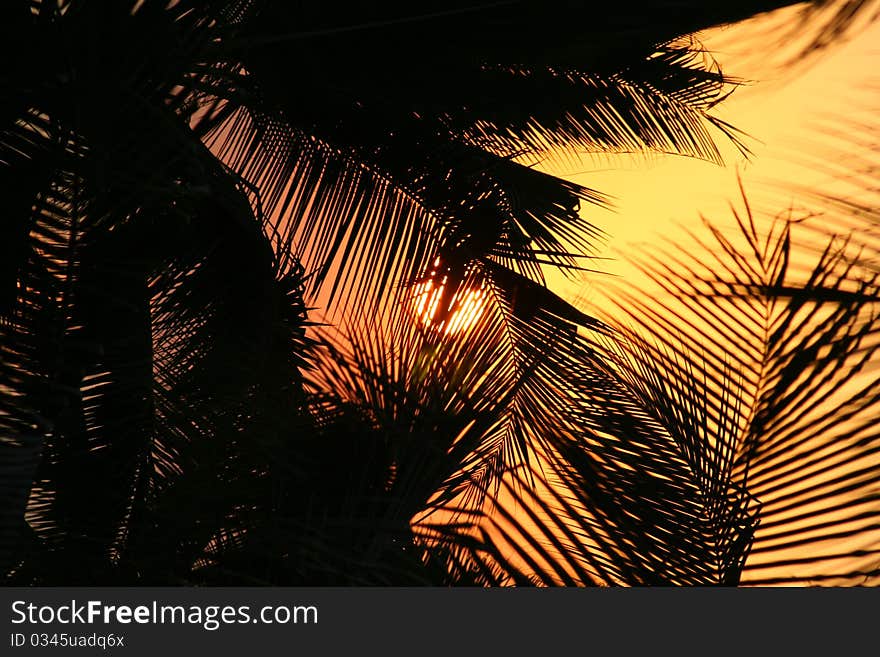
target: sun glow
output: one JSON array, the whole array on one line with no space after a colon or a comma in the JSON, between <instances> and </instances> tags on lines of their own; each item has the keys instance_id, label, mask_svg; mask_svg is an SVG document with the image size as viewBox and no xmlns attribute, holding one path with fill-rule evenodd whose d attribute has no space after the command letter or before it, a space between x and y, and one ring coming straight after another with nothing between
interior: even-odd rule
<instances>
[{"instance_id":1,"label":"sun glow","mask_svg":"<svg viewBox=\"0 0 880 657\"><path fill-rule=\"evenodd\" d=\"M444 276L439 283L431 280L421 283L416 287L413 299L416 315L422 325L435 327L446 334L456 334L473 326L484 312L486 303L486 294L484 289L463 288L459 290L448 300L446 312L441 312L441 305L448 296L445 292L448 278Z\"/></svg>"}]
</instances>

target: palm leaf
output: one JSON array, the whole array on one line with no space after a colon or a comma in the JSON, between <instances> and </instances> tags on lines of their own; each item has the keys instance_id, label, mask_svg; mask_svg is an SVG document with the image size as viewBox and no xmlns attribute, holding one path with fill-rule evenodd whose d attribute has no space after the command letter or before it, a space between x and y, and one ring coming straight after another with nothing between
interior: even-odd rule
<instances>
[{"instance_id":1,"label":"palm leaf","mask_svg":"<svg viewBox=\"0 0 880 657\"><path fill-rule=\"evenodd\" d=\"M877 349L877 276L866 270L848 241L831 239L806 271L791 262L803 262L803 252L793 256L793 225L782 220L762 236L747 205L745 216L737 216L741 233L739 242L716 230L711 264L683 251L641 260L642 268L665 294L649 302L629 293L620 298L638 332L649 336L653 345L647 354L632 356L645 369L652 363L679 387L695 377L707 381L702 412L711 419L709 439L717 441L719 432L735 434L736 465L734 479L762 504L761 522L745 573L746 581L765 583L781 581L858 581L877 553L870 547L875 507L877 435L874 430L878 380L868 367ZM658 398L663 391L644 377L642 385ZM734 400L744 411L731 416L727 400ZM852 537L868 543L853 547Z\"/></svg>"}]
</instances>

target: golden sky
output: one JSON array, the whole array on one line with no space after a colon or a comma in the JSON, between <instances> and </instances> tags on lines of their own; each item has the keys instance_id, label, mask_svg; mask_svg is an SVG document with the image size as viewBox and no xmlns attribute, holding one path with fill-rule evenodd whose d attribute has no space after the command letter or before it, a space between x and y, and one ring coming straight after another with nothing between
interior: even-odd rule
<instances>
[{"instance_id":1,"label":"golden sky","mask_svg":"<svg viewBox=\"0 0 880 657\"><path fill-rule=\"evenodd\" d=\"M581 210L610 237L600 256L611 258L591 265L606 274L587 274L585 280L572 282L550 273L549 284L570 300L594 313L614 313L604 295L623 281L645 292L653 289L649 279L624 259L644 247L655 247L663 241L701 253L689 231L711 244L702 216L726 232L736 226L729 205L742 209L740 179L760 227L769 227L772 217L791 206L797 214L817 207L809 191L838 195L877 208L880 194L874 181L852 175L859 166L880 167L876 138L880 133L880 69L877 65L880 48L880 22L855 24L848 37L815 57L790 60L809 37L805 30L794 30L782 47L778 42L798 10L790 8L696 35L701 43L716 58L725 74L749 80L713 113L748 134L752 156L746 160L730 143L721 149L727 163L723 167L685 157L667 155L602 157L573 168L545 170L615 197L615 211L586 206ZM875 528L841 540L847 545L815 544L810 550L876 548L880 534ZM760 572L760 576L805 576L795 568ZM812 510L819 518L830 501L825 500ZM754 555L749 564L760 563L766 556ZM831 216L826 225L838 230Z\"/></svg>"},{"instance_id":2,"label":"golden sky","mask_svg":"<svg viewBox=\"0 0 880 657\"><path fill-rule=\"evenodd\" d=\"M813 159L835 149L834 140L819 125L831 123L844 130L843 117L880 127L875 111L880 90L880 68L877 64L880 47L880 22L866 25L864 20L854 25L848 40L794 65L785 65L808 37L787 40L784 48L775 42L791 22L796 7L765 14L743 22L698 33L697 38L720 64L725 74L748 81L712 112L751 136L747 141L754 155L748 160L718 134L726 163L724 167L686 157L666 155L601 157L601 161L585 161L578 168L546 170L615 197L614 211L589 206L581 210L610 236L602 255L613 259L592 264L598 270L622 276L638 285L638 274L621 258L636 245L656 242L658 236L683 240L683 228L700 232L701 214L720 227L732 224L729 202L741 205L737 176L741 177L752 207L774 215L791 203L796 206L806 202L779 184L788 183L854 196L863 191L835 180L831 172L816 167ZM588 285L567 283L560 276L551 282L568 296L600 302ZM606 276L589 276L597 287L604 285Z\"/></svg>"}]
</instances>

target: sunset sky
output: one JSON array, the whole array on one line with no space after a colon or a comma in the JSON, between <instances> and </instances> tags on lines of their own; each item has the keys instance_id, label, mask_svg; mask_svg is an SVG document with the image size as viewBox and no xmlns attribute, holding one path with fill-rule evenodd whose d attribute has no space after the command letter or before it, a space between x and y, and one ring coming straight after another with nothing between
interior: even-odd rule
<instances>
[{"instance_id":1,"label":"sunset sky","mask_svg":"<svg viewBox=\"0 0 880 657\"><path fill-rule=\"evenodd\" d=\"M858 185L837 180L848 164L840 161L840 152L852 151L851 145L837 141L827 131L828 125L846 131L848 120L879 128L876 114L880 77L876 64L880 41L880 22L857 21L845 38L811 57L792 60L812 34L791 23L798 7L790 7L739 23L698 33L696 37L720 64L724 74L747 81L713 112L749 136L746 141L754 154L748 160L718 133L718 141L726 161L725 167L681 156L603 156L576 169L546 168L550 172L614 196L614 210L586 206L581 210L609 235L607 246L600 255L612 260L592 262L594 269L620 276L639 286L639 274L625 263L625 256L640 244L655 243L659 237L685 241L684 229L701 232L701 214L720 227L732 225L730 202L742 207L737 179L740 175L752 208L771 217L792 204L795 208L810 205L787 185L806 187L857 198L866 192ZM552 281L566 297L601 303L590 283L601 288L608 279L607 275L587 275L588 285L557 278ZM863 14L864 20L876 10L876 6ZM823 160L823 168L817 167L817 158Z\"/></svg>"},{"instance_id":2,"label":"sunset sky","mask_svg":"<svg viewBox=\"0 0 880 657\"><path fill-rule=\"evenodd\" d=\"M604 317L618 313L607 299L626 286L648 296L657 292L649 278L627 262L627 257L660 248L682 248L694 254L703 254L694 237L713 244L703 224L704 218L734 238L737 231L730 205L742 214L741 181L760 230L769 227L773 217L791 208L796 217L824 209L809 193L832 195L878 207L876 183L855 174L859 169L878 170L880 159L876 146L880 125L876 110L880 99L880 74L876 65L880 41L880 23L867 20L880 4L874 3L841 39L832 40L830 46L807 57L798 57L814 34L793 22L799 7L791 7L695 35L727 75L747 81L712 112L745 133L752 155L747 159L718 133L725 166L673 155L603 155L566 168L546 165L545 170L615 197L612 211L585 205L581 211L608 235L608 242L598 254L602 259L586 265L600 271L571 282L555 272L548 272L549 286L587 311ZM797 228L793 235L793 262L815 262L816 251L804 246L810 230ZM873 530L843 540L849 549L872 548L880 538L880 532ZM847 228L840 215L810 220L845 234ZM757 571L760 577L804 576L796 567ZM812 509L815 518L832 516L821 504ZM767 556L753 553L747 564L760 564ZM790 552L794 560L804 555L795 549ZM830 480L831 472L815 476ZM743 582L749 580L748 565ZM866 461L862 467L876 467Z\"/></svg>"},{"instance_id":3,"label":"sunset sky","mask_svg":"<svg viewBox=\"0 0 880 657\"><path fill-rule=\"evenodd\" d=\"M12 586L645 586L880 585L880 0L816 0L757 15L786 1L549 3L544 0L362 3L347 10L286 0L0 1L10 59L0 135L0 171L9 219L0 225L0 500L0 570Z\"/></svg>"},{"instance_id":4,"label":"sunset sky","mask_svg":"<svg viewBox=\"0 0 880 657\"><path fill-rule=\"evenodd\" d=\"M852 121L863 126L849 137L863 142L879 124L874 115L880 81L874 64L880 39L880 22L870 23L871 9L825 48L800 57L822 23L822 14L808 27L796 23L800 8L796 6L693 35L731 78L744 81L713 113L744 133L751 155L747 159L720 132L714 133L725 160L724 166L681 156L650 154L584 156L580 162L543 162L538 168L614 197L611 211L585 204L581 212L608 235L608 242L598 254L603 259L583 264L599 271L573 281L565 279L558 271L546 271L550 287L586 311L603 316L614 311L606 298L621 283L649 293L650 281L625 260L645 247L658 247L664 241L700 253L688 231L704 239L703 217L725 230L735 226L729 204L741 210L740 179L760 227L768 227L773 217L787 208L803 213L816 205L802 190L812 190L865 201L872 192L856 181L840 179L851 174L859 159L875 157L868 148L856 153L846 137ZM446 330L452 333L467 327L480 312L480 294L471 290L465 297L466 313L452 317ZM424 287L416 297L414 315L424 320L436 316L440 287ZM853 539L861 546L877 544L880 532L867 530ZM526 513L516 513L517 521L529 531L541 533ZM783 569L759 572L761 576L800 576L799 572ZM822 520L833 517L819 505L809 511ZM514 509L522 508L503 490L500 498ZM515 534L502 516L492 520ZM832 135L833 130L843 131L844 137ZM751 564L767 557L759 553ZM791 551L794 559L804 553Z\"/></svg>"}]
</instances>

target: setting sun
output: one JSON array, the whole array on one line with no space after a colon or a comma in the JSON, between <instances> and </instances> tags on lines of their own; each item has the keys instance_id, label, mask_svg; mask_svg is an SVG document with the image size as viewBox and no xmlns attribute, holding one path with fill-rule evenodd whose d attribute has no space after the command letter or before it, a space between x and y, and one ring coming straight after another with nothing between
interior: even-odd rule
<instances>
[{"instance_id":1,"label":"setting sun","mask_svg":"<svg viewBox=\"0 0 880 657\"><path fill-rule=\"evenodd\" d=\"M421 323L426 326L431 325L448 334L454 334L472 327L478 320L484 312L486 300L485 290L481 289L464 288L453 294L447 305L446 312L441 311L441 305L444 299L447 279L444 275L440 283L436 283L431 279L416 286L413 301L416 315Z\"/></svg>"}]
</instances>

